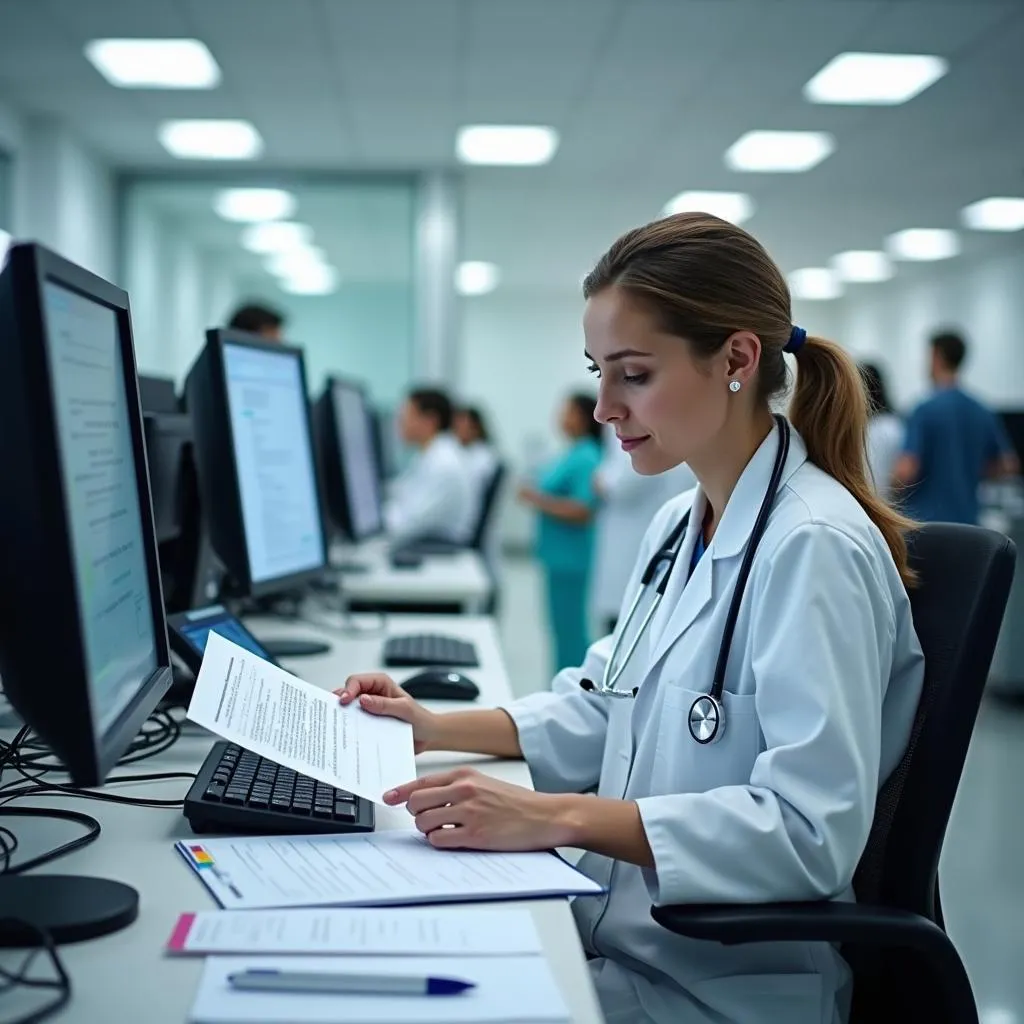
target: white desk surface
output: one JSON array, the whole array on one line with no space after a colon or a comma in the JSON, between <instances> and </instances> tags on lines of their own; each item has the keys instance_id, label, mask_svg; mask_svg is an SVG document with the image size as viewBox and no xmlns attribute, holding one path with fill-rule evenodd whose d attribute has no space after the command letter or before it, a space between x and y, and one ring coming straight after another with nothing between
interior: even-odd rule
<instances>
[{"instance_id":1,"label":"white desk surface","mask_svg":"<svg viewBox=\"0 0 1024 1024\"><path fill-rule=\"evenodd\" d=\"M181 1024L187 1020L201 970L202 958L168 958L161 952L180 913L215 908L215 904L172 846L192 833L178 810L127 807L84 800L34 798L24 802L33 806L66 806L95 816L104 827L100 838L84 849L46 866L45 872L110 876L133 886L141 893L138 921L125 930L100 939L61 948L61 956L73 982L72 1000L54 1020L88 1024L106 1024L111 1021ZM566 900L525 901L537 924L548 961L572 1013L573 1024L599 1024L602 1020L575 926ZM491 706L508 697L508 681L494 625L487 617L391 616L387 619L386 633L435 632L463 637L476 643L481 667L467 672L480 687L482 696L471 706ZM307 624L272 621L274 635L321 636L334 644L328 655L291 660L286 667L325 689L339 687L349 673L380 668L380 646L385 634L352 636L328 628L324 614L316 631ZM196 770L212 743L211 735L189 724L179 742L165 754L116 772L122 774ZM529 787L531 779L524 763L433 752L418 759L423 772L438 771L457 763L476 762L483 772ZM39 853L77 833L68 824L12 819L22 844L17 859ZM186 794L188 783L182 780L115 787L117 793L172 798ZM407 810L377 806L377 829L412 826ZM15 1016L40 1003L20 989L4 994L5 1010ZM431 702L438 711L468 706L452 702ZM4 953L1 962L8 964L21 954ZM416 670L391 670L398 680ZM253 630L265 625L260 619L250 619ZM374 616L359 616L356 621L375 622Z\"/></svg>"},{"instance_id":2,"label":"white desk surface","mask_svg":"<svg viewBox=\"0 0 1024 1024\"><path fill-rule=\"evenodd\" d=\"M369 567L365 572L341 572L341 596L343 601L426 604L432 601L460 604L469 613L481 611L492 591L492 584L483 560L476 551L465 551L443 556L427 556L417 568L397 569L389 564L387 541L376 539L356 546L335 546L331 552L331 564L356 563Z\"/></svg>"}]
</instances>

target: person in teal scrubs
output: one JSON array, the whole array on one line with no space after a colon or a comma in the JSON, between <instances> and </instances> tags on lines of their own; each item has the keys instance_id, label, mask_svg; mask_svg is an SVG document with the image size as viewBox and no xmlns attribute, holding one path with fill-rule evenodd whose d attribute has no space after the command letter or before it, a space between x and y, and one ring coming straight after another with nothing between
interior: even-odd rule
<instances>
[{"instance_id":1,"label":"person in teal scrubs","mask_svg":"<svg viewBox=\"0 0 1024 1024\"><path fill-rule=\"evenodd\" d=\"M587 621L587 600L594 545L594 517L598 498L593 486L593 478L601 460L601 426L594 420L595 400L586 394L572 394L561 409L560 427L570 442L566 450L540 473L535 486L525 486L518 491L520 500L535 507L538 513L537 555L545 570L549 620L553 640L555 673L565 667L581 664L589 644Z\"/></svg>"}]
</instances>

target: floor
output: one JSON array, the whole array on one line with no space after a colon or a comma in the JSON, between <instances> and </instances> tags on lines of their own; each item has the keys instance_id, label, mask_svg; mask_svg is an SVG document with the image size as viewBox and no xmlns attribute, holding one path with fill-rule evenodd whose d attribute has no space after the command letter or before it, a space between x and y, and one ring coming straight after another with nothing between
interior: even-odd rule
<instances>
[{"instance_id":1,"label":"floor","mask_svg":"<svg viewBox=\"0 0 1024 1024\"><path fill-rule=\"evenodd\" d=\"M1024 787L1024 709L990 698L982 707L950 823L940 865L941 892L948 930L965 962L973 984L983 1024L1024 1024ZM544 604L539 574L534 564L522 557L504 560L500 621L507 666L515 693L525 694L549 685L549 647L543 617Z\"/></svg>"}]
</instances>

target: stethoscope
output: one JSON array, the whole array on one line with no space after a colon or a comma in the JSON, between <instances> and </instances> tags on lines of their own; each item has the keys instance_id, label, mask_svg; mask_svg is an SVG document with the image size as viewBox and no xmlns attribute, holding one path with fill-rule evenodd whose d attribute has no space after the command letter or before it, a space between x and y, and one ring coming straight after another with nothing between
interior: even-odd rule
<instances>
[{"instance_id":1,"label":"stethoscope","mask_svg":"<svg viewBox=\"0 0 1024 1024\"><path fill-rule=\"evenodd\" d=\"M691 736L698 744L709 745L721 738L726 725L722 698L730 648L751 567L779 489L790 446L790 429L785 417L775 414L774 418L780 438L770 480L744 554L725 625L710 692L694 699L689 711L688 723ZM617 698L635 697L639 689L619 690L617 684L664 597L670 576L675 566L690 517L688 510L649 562L641 578L641 585L617 634L599 687L589 679L582 679L580 685L585 691ZM647 587L653 582L663 563L666 567L657 583L651 605L621 660L617 661L622 645Z\"/></svg>"}]
</instances>

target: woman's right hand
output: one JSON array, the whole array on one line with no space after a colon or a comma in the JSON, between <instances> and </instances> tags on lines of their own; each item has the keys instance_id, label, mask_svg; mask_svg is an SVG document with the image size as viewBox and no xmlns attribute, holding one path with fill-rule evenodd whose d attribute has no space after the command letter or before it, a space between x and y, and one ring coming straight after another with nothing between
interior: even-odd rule
<instances>
[{"instance_id":1,"label":"woman's right hand","mask_svg":"<svg viewBox=\"0 0 1024 1024\"><path fill-rule=\"evenodd\" d=\"M414 753L419 754L428 748L435 734L437 715L425 708L409 695L389 676L383 673L365 673L350 676L343 687L333 692L340 697L342 705L347 705L358 699L361 707L371 714L393 717L411 724L413 728Z\"/></svg>"}]
</instances>

